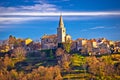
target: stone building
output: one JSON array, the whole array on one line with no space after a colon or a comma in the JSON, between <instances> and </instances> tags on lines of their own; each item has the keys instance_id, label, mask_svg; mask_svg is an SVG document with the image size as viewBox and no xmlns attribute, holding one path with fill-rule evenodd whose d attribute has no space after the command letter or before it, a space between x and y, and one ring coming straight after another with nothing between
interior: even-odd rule
<instances>
[{"instance_id":1,"label":"stone building","mask_svg":"<svg viewBox=\"0 0 120 80\"><path fill-rule=\"evenodd\" d=\"M78 38L77 40L73 41L72 42L72 47L71 45L72 49L73 49L78 51L82 49L83 49L83 46L84 48L87 44L88 43L86 39Z\"/></svg>"},{"instance_id":2,"label":"stone building","mask_svg":"<svg viewBox=\"0 0 120 80\"><path fill-rule=\"evenodd\" d=\"M44 49L53 49L57 47L57 35L53 34L54 35L44 35L41 40L41 48Z\"/></svg>"}]
</instances>

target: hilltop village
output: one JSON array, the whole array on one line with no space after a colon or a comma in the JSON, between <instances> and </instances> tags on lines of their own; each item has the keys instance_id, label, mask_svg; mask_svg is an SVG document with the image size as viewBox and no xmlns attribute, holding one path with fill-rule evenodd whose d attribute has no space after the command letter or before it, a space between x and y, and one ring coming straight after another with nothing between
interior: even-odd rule
<instances>
[{"instance_id":1,"label":"hilltop village","mask_svg":"<svg viewBox=\"0 0 120 80\"><path fill-rule=\"evenodd\" d=\"M7 40L0 41L0 80L120 80L120 41L113 41L105 39L106 38L92 39L88 40L88 39L79 38L75 40L72 40L72 37L68 34L66 34L66 29L61 15L60 17L59 24L57 28L57 34L47 35L43 35L40 39L40 41L33 41L33 40L29 38L25 39L17 38L12 35L11 34Z\"/></svg>"},{"instance_id":2,"label":"hilltop village","mask_svg":"<svg viewBox=\"0 0 120 80\"><path fill-rule=\"evenodd\" d=\"M71 51L78 51L82 54L87 54L89 53L90 55L103 54L109 53L120 52L120 43L119 41L113 42L115 41L108 40L104 38L96 39L86 40L88 39L79 38L76 40L72 40L71 36L68 34L66 34L66 29L64 25L64 23L62 17L63 16L60 16L59 25L57 29L57 34L49 35L44 35L41 39L41 49L56 49L59 45L59 43L63 43L64 44L69 42L71 43L70 48Z\"/></svg>"},{"instance_id":3,"label":"hilltop village","mask_svg":"<svg viewBox=\"0 0 120 80\"><path fill-rule=\"evenodd\" d=\"M120 52L120 41L115 41L104 39L106 38L92 39L88 40L88 39L79 38L75 40L72 40L72 37L68 34L66 32L66 28L65 28L63 20L62 15L60 17L59 24L57 28L57 34L47 35L43 35L40 42L36 42L29 38L26 39L16 38L14 36L10 35L8 40L0 41L0 52L6 52L13 49L18 46L22 46L25 47L26 50L29 51L46 50L51 49L55 49L60 48L58 47L64 48L64 44L69 45L69 50L70 48L69 53L70 51L75 52L80 52L78 53L83 54L96 55L111 53L115 53Z\"/></svg>"}]
</instances>

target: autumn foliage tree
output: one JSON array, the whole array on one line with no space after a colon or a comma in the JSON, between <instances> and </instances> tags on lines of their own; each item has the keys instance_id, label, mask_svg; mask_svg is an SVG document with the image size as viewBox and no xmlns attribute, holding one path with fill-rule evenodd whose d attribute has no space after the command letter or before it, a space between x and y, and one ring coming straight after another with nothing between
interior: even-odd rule
<instances>
[{"instance_id":1,"label":"autumn foliage tree","mask_svg":"<svg viewBox=\"0 0 120 80\"><path fill-rule=\"evenodd\" d=\"M59 67L60 65L62 69L65 70L69 70L70 68L70 62L71 64L70 58L70 54L67 54L65 53L61 56L60 60L58 60Z\"/></svg>"},{"instance_id":2,"label":"autumn foliage tree","mask_svg":"<svg viewBox=\"0 0 120 80\"><path fill-rule=\"evenodd\" d=\"M86 57L87 61L89 68L88 66L88 71L91 75L92 73L92 80L94 78L100 80L110 80L115 79L114 74L115 76L115 72L114 65L111 64L109 60L104 60L108 58L107 57L103 58L97 58L94 56L90 57L87 57L87 59Z\"/></svg>"},{"instance_id":3,"label":"autumn foliage tree","mask_svg":"<svg viewBox=\"0 0 120 80\"><path fill-rule=\"evenodd\" d=\"M32 69L34 70L30 73L25 75L27 76L23 77L25 80L62 80L62 76L61 75L59 66L55 66L47 67L41 66L37 69Z\"/></svg>"},{"instance_id":4,"label":"autumn foliage tree","mask_svg":"<svg viewBox=\"0 0 120 80\"><path fill-rule=\"evenodd\" d=\"M26 50L22 47L16 47L18 48L14 49L13 53L15 58L19 60L20 60L20 61L25 59L27 51L26 53Z\"/></svg>"},{"instance_id":5,"label":"autumn foliage tree","mask_svg":"<svg viewBox=\"0 0 120 80\"><path fill-rule=\"evenodd\" d=\"M56 51L56 57L62 56L64 54L64 50L62 48L58 48Z\"/></svg>"},{"instance_id":6,"label":"autumn foliage tree","mask_svg":"<svg viewBox=\"0 0 120 80\"><path fill-rule=\"evenodd\" d=\"M16 38L11 35L10 35L8 40L9 44L14 44L16 40Z\"/></svg>"},{"instance_id":7,"label":"autumn foliage tree","mask_svg":"<svg viewBox=\"0 0 120 80\"><path fill-rule=\"evenodd\" d=\"M65 53L65 52L62 48L58 48L56 51L56 55L58 62L58 64L61 68L66 70L70 68L69 66L71 62L70 59L70 54Z\"/></svg>"}]
</instances>

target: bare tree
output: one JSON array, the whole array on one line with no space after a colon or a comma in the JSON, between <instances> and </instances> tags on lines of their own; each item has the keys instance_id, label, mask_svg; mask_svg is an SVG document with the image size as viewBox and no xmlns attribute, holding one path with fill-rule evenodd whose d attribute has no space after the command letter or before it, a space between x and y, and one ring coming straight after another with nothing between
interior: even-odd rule
<instances>
[{"instance_id":1,"label":"bare tree","mask_svg":"<svg viewBox=\"0 0 120 80\"><path fill-rule=\"evenodd\" d=\"M15 54L15 58L19 59L20 60L24 60L26 55L26 50L22 47L16 47L18 48L14 49L13 53Z\"/></svg>"},{"instance_id":2,"label":"bare tree","mask_svg":"<svg viewBox=\"0 0 120 80\"><path fill-rule=\"evenodd\" d=\"M64 50L62 48L58 48L56 51L56 56L59 57L57 56L62 56L64 54Z\"/></svg>"}]
</instances>

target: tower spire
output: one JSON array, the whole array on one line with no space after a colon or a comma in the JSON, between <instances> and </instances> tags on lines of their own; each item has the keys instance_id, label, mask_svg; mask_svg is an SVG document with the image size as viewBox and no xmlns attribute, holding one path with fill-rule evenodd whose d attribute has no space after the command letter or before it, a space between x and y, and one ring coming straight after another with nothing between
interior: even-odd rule
<instances>
[{"instance_id":1,"label":"tower spire","mask_svg":"<svg viewBox=\"0 0 120 80\"><path fill-rule=\"evenodd\" d=\"M63 18L62 20L62 15L60 15L59 26L59 27L63 28L61 27L64 27Z\"/></svg>"},{"instance_id":2,"label":"tower spire","mask_svg":"<svg viewBox=\"0 0 120 80\"><path fill-rule=\"evenodd\" d=\"M62 20L62 15L60 15L59 26L57 29L57 35L58 43L62 43L65 42L66 30L64 26L63 19Z\"/></svg>"}]
</instances>

